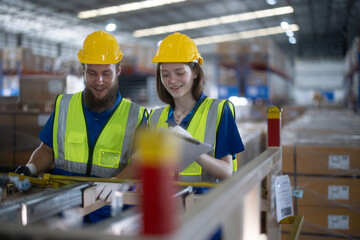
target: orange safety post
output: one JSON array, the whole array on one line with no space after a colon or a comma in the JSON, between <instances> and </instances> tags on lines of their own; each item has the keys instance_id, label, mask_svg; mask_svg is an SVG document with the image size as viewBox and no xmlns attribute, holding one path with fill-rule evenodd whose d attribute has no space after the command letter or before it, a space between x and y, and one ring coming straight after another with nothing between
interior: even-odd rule
<instances>
[{"instance_id":1,"label":"orange safety post","mask_svg":"<svg viewBox=\"0 0 360 240\"><path fill-rule=\"evenodd\" d=\"M281 142L280 139L281 131L280 133L281 125L281 115L282 109L276 106L271 106L267 108L268 120L268 128L267 133L268 131L268 137L267 141L268 143L268 147L280 147Z\"/></svg>"},{"instance_id":2,"label":"orange safety post","mask_svg":"<svg viewBox=\"0 0 360 240\"><path fill-rule=\"evenodd\" d=\"M142 228L142 235L165 235L174 231L176 223L175 222L175 199L171 197L175 194L174 187L173 167L178 155L177 146L171 136L167 134L148 131L143 131L139 138L139 143L141 158L140 169L143 194L141 207L143 215Z\"/></svg>"}]
</instances>

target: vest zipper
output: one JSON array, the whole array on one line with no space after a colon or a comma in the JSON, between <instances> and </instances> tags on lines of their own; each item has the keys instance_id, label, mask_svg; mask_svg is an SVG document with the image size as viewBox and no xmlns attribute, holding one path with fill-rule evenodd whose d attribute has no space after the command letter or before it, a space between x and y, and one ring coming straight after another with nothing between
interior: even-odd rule
<instances>
[{"instance_id":1,"label":"vest zipper","mask_svg":"<svg viewBox=\"0 0 360 240\"><path fill-rule=\"evenodd\" d=\"M90 146L90 139L89 135L88 126L85 115L84 111L84 107L82 106L84 118L85 120L87 135L89 152L88 156L87 167L85 175L86 177L90 177L91 175L92 168L94 147L95 147L99 137L106 126L108 122L111 118L120 105L122 101L122 98L121 100L117 106L115 108L109 117L101 130L95 140L93 147ZM83 94L82 93L82 98L83 98ZM83 99L82 100L82 105L83 103Z\"/></svg>"}]
</instances>

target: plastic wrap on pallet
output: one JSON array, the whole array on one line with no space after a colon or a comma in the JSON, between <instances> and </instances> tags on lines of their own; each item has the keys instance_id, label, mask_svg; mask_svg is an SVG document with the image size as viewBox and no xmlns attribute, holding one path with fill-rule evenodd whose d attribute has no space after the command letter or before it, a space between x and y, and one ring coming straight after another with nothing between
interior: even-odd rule
<instances>
[{"instance_id":1,"label":"plastic wrap on pallet","mask_svg":"<svg viewBox=\"0 0 360 240\"><path fill-rule=\"evenodd\" d=\"M360 137L360 117L347 109L320 109L306 111L301 117L288 124L283 128L282 137L282 172L290 175L292 189L303 190L303 198L295 198L294 205L295 214L305 216L300 239L314 239L318 237L322 239L338 239L345 238L352 239L360 236L358 225L360 218ZM285 225L282 229L285 233L289 231ZM311 238L302 238L307 236Z\"/></svg>"}]
</instances>

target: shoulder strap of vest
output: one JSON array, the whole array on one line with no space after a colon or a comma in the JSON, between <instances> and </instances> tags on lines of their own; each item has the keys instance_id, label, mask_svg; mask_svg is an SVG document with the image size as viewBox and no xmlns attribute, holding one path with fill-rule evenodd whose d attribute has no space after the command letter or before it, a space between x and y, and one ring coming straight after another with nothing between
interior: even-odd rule
<instances>
[{"instance_id":1,"label":"shoulder strap of vest","mask_svg":"<svg viewBox=\"0 0 360 240\"><path fill-rule=\"evenodd\" d=\"M155 128L156 128L159 121L161 115L163 111L166 107L163 107L159 108L151 110L149 119L149 123L150 127Z\"/></svg>"},{"instance_id":2,"label":"shoulder strap of vest","mask_svg":"<svg viewBox=\"0 0 360 240\"><path fill-rule=\"evenodd\" d=\"M138 127L141 122L145 116L147 120L148 119L148 115L147 110L143 107L131 101L124 98L123 98L121 103L129 104L130 106L130 111L129 116L130 118L128 119L134 119L137 115L138 117L137 125Z\"/></svg>"},{"instance_id":3,"label":"shoulder strap of vest","mask_svg":"<svg viewBox=\"0 0 360 240\"><path fill-rule=\"evenodd\" d=\"M53 129L53 143L54 157L55 159L59 158L64 159L64 147L65 149L64 142L65 138L66 122L69 105L71 98L75 95L71 94L64 94L58 96L56 101L55 110L54 122ZM60 151L57 150L60 149Z\"/></svg>"}]
</instances>

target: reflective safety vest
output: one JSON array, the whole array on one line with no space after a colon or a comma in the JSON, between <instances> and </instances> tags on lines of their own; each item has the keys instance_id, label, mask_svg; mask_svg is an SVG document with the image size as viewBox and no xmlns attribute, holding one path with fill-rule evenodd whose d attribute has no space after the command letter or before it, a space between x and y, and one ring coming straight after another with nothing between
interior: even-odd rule
<instances>
[{"instance_id":1,"label":"reflective safety vest","mask_svg":"<svg viewBox=\"0 0 360 240\"><path fill-rule=\"evenodd\" d=\"M94 146L90 146L89 135L83 109L82 92L73 94L59 95L56 101L53 132L53 146L55 163L55 167L70 172L79 173L88 176L92 175L102 177L113 177L122 171L127 165L130 159L134 135L136 129L142 121L143 117L146 112L144 108L123 98L110 117L98 137Z\"/></svg>"},{"instance_id":2,"label":"reflective safety vest","mask_svg":"<svg viewBox=\"0 0 360 240\"><path fill-rule=\"evenodd\" d=\"M214 99L206 97L202 101L194 111L186 128L186 129L195 139L213 145L213 150L208 155L215 157L216 147L217 131L224 112L224 107L226 103L229 105L235 119L234 111L234 107L231 102L226 100ZM201 181L212 182L217 181L217 179L202 169L202 167L196 162L191 163L184 171L179 173L179 180L184 181ZM150 113L149 124L151 128L156 129L160 128L168 129L168 123L166 122L169 114L170 106L156 109ZM233 171L237 171L237 160L233 159Z\"/></svg>"}]
</instances>

